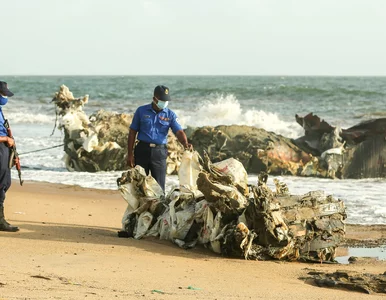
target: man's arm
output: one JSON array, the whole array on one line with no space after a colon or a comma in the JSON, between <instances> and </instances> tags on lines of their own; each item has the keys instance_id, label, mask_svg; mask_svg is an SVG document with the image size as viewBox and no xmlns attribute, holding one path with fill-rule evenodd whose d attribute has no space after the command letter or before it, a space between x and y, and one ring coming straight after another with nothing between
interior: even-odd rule
<instances>
[{"instance_id":1,"label":"man's arm","mask_svg":"<svg viewBox=\"0 0 386 300\"><path fill-rule=\"evenodd\" d=\"M180 130L176 132L176 136L180 143L183 145L185 149L191 149L192 147L192 145L188 143L188 142L185 132L182 130Z\"/></svg>"},{"instance_id":2,"label":"man's arm","mask_svg":"<svg viewBox=\"0 0 386 300\"><path fill-rule=\"evenodd\" d=\"M128 167L133 167L135 166L134 155L134 146L137 134L137 131L134 130L130 128L129 130L128 141L128 148L127 163Z\"/></svg>"}]
</instances>

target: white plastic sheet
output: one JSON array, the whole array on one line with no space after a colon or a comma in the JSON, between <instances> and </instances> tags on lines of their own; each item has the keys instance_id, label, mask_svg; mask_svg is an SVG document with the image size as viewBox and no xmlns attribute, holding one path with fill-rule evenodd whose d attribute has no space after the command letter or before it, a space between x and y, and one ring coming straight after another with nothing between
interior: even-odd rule
<instances>
[{"instance_id":1,"label":"white plastic sheet","mask_svg":"<svg viewBox=\"0 0 386 300\"><path fill-rule=\"evenodd\" d=\"M239 161L233 158L229 158L229 159L224 160L213 164L218 170L219 171L223 173L232 177L232 181L240 185L245 189L247 189L248 183L248 175L242 163Z\"/></svg>"},{"instance_id":2,"label":"white plastic sheet","mask_svg":"<svg viewBox=\"0 0 386 300\"><path fill-rule=\"evenodd\" d=\"M185 150L182 156L181 163L178 173L179 181L180 186L186 187L188 189L193 192L197 190L197 185L196 180L197 182L198 175L201 170L201 166L199 162L199 154L195 151Z\"/></svg>"},{"instance_id":3,"label":"white plastic sheet","mask_svg":"<svg viewBox=\"0 0 386 300\"><path fill-rule=\"evenodd\" d=\"M146 175L145 170L140 166L138 165L134 168L129 170L130 174L131 181L119 186L120 191L122 196L128 205L123 215L122 220L122 229L125 229L125 224L127 224L128 216L132 213L147 201L146 197L160 198L164 193L162 189L152 176Z\"/></svg>"},{"instance_id":4,"label":"white plastic sheet","mask_svg":"<svg viewBox=\"0 0 386 300\"><path fill-rule=\"evenodd\" d=\"M139 239L143 237L145 235L149 228L151 224L153 217L151 213L146 211L141 214L140 215L138 218L137 225L134 233L134 237L135 239Z\"/></svg>"}]
</instances>

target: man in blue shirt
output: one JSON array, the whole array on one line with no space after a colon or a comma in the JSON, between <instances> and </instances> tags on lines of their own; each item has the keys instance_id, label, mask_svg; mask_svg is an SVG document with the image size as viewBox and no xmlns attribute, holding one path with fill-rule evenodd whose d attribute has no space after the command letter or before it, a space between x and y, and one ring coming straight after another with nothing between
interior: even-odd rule
<instances>
[{"instance_id":1,"label":"man in blue shirt","mask_svg":"<svg viewBox=\"0 0 386 300\"><path fill-rule=\"evenodd\" d=\"M152 176L158 183L165 192L166 165L166 161L168 153L167 148L167 139L169 128L171 128L181 144L186 148L191 148L186 136L181 126L178 122L177 115L171 110L167 106L170 100L170 92L168 87L159 84L154 90L154 94L152 103L141 106L136 110L129 130L128 143L128 166L133 167L138 164L143 167L148 175L150 170ZM136 137L139 142L134 148Z\"/></svg>"},{"instance_id":2,"label":"man in blue shirt","mask_svg":"<svg viewBox=\"0 0 386 300\"><path fill-rule=\"evenodd\" d=\"M15 226L10 225L5 219L4 212L4 202L7 191L11 185L11 173L9 165L10 155L10 147L14 147L14 142L13 138L8 137L8 132L4 125L5 119L1 107L8 103L8 97L15 95L9 90L6 82L0 81L0 231L6 231L15 232L19 230L19 228Z\"/></svg>"}]
</instances>

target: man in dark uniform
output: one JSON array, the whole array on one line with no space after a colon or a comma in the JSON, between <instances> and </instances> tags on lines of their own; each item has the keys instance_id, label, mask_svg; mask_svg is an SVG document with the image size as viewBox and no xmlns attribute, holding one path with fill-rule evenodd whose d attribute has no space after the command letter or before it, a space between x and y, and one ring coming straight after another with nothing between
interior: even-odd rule
<instances>
[{"instance_id":1,"label":"man in dark uniform","mask_svg":"<svg viewBox=\"0 0 386 300\"><path fill-rule=\"evenodd\" d=\"M170 100L170 92L168 87L159 84L154 90L154 94L152 103L141 106L136 110L130 127L128 139L128 166L133 167L138 164L143 167L148 175L150 170L152 176L158 183L165 192L166 167L167 167L166 161L168 153L167 148L167 139L169 128L171 128L181 144L186 148L192 148L188 143L187 138L181 126L178 122L177 115L171 110L167 106ZM136 137L139 141L134 150Z\"/></svg>"},{"instance_id":2,"label":"man in dark uniform","mask_svg":"<svg viewBox=\"0 0 386 300\"><path fill-rule=\"evenodd\" d=\"M6 82L0 81L0 231L6 231L15 232L19 230L19 228L15 226L10 225L5 219L4 212L4 204L5 196L7 191L11 185L11 171L9 166L10 152L10 147L14 147L14 142L13 138L8 137L8 132L4 125L5 119L1 107L8 103L8 97L12 97L14 94L9 90Z\"/></svg>"}]
</instances>

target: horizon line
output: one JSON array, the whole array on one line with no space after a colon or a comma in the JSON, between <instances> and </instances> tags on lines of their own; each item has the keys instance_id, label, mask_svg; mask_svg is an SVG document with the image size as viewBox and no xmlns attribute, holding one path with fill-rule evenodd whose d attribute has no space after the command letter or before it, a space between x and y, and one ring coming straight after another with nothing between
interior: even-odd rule
<instances>
[{"instance_id":1,"label":"horizon line","mask_svg":"<svg viewBox=\"0 0 386 300\"><path fill-rule=\"evenodd\" d=\"M105 77L109 76L132 77L142 77L161 76L178 77L176 76L193 77L213 77L217 76L232 77L236 76L241 77L386 77L386 74L382 75L300 75L286 74L288 75L280 74L263 75L259 74L167 74L169 75L161 74L6 74L0 74L0 76L6 77L17 76L37 76L35 77L42 76L53 77L66 76L70 76L74 77L79 76L79 77L83 76L84 77L88 76L93 77Z\"/></svg>"}]
</instances>

